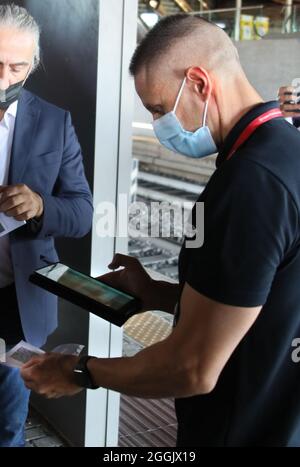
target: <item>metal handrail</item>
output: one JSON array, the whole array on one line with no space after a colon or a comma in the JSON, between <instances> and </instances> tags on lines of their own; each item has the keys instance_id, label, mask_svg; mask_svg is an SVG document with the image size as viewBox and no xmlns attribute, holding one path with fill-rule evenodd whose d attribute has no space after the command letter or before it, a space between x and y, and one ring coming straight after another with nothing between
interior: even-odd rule
<instances>
[{"instance_id":1,"label":"metal handrail","mask_svg":"<svg viewBox=\"0 0 300 467\"><path fill-rule=\"evenodd\" d=\"M186 0L173 0L175 4L181 8L185 13L189 13L193 11L192 7L189 4Z\"/></svg>"},{"instance_id":2,"label":"metal handrail","mask_svg":"<svg viewBox=\"0 0 300 467\"><path fill-rule=\"evenodd\" d=\"M210 20L212 15L219 14L234 13L235 19L233 28L231 32L232 36L236 41L240 40L240 19L243 12L251 11L260 10L260 14L257 16L264 16L264 12L268 9L268 5L260 4L248 6L242 6L242 0L237 0L236 6L228 8L220 8L207 10L203 9L195 11L188 11L187 14L191 15L195 15L208 16ZM295 30L295 11L299 11L300 5L293 5L292 0L288 0L288 4L284 6L281 5L282 12L285 12L284 17L281 21L282 29L282 33L289 33ZM177 4L181 3L186 0L172 0ZM162 12L157 11L156 9L156 13L160 16L162 16ZM146 28L147 26L141 18L141 20ZM297 29L298 31L300 28L300 23Z\"/></svg>"},{"instance_id":3,"label":"metal handrail","mask_svg":"<svg viewBox=\"0 0 300 467\"><path fill-rule=\"evenodd\" d=\"M219 13L228 12L236 12L237 10L237 8L235 8L231 7L233 8L214 9L210 10L206 10L199 12L200 11L195 11L188 13L192 15L197 15L202 14L200 15L207 14ZM264 5L260 4L261 5L247 6L243 7L242 5L241 10L260 9L264 7Z\"/></svg>"}]
</instances>

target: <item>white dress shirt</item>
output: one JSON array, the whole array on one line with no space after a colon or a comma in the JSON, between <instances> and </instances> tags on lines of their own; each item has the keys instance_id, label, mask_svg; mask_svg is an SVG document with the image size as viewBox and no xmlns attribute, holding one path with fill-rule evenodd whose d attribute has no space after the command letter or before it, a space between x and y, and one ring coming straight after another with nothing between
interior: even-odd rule
<instances>
[{"instance_id":1,"label":"white dress shirt","mask_svg":"<svg viewBox=\"0 0 300 467\"><path fill-rule=\"evenodd\" d=\"M18 102L16 101L9 107L0 123L0 185L7 185L9 172L14 131L17 112ZM13 268L11 259L10 248L9 235L0 238L0 288L3 288L13 283L14 279Z\"/></svg>"}]
</instances>

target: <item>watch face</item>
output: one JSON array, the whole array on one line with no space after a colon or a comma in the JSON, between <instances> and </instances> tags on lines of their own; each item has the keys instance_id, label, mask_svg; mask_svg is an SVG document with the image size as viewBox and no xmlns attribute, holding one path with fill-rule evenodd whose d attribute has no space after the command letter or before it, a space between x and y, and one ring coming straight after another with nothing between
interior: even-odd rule
<instances>
[{"instance_id":1,"label":"watch face","mask_svg":"<svg viewBox=\"0 0 300 467\"><path fill-rule=\"evenodd\" d=\"M74 379L75 384L76 384L81 387L86 387L86 379L84 374L82 370L80 369L75 368L73 371Z\"/></svg>"},{"instance_id":2,"label":"watch face","mask_svg":"<svg viewBox=\"0 0 300 467\"><path fill-rule=\"evenodd\" d=\"M74 381L77 385L84 388L95 389L98 387L93 384L88 368L87 369L87 364L88 360L92 357L88 356L83 356L85 357L81 357L78 363L74 369L73 371Z\"/></svg>"}]
</instances>

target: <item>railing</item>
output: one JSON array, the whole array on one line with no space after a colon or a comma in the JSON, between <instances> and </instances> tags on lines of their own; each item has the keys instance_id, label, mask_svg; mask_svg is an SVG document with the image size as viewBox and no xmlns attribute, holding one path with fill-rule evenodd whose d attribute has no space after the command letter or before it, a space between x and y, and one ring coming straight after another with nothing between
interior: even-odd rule
<instances>
[{"instance_id":1,"label":"railing","mask_svg":"<svg viewBox=\"0 0 300 467\"><path fill-rule=\"evenodd\" d=\"M271 5L257 5L255 6L217 10L203 11L199 14L217 24L225 30L233 40L254 40L271 35L287 34L300 32L300 5L287 6ZM190 14L198 14L200 13L194 12Z\"/></svg>"},{"instance_id":2,"label":"railing","mask_svg":"<svg viewBox=\"0 0 300 467\"><path fill-rule=\"evenodd\" d=\"M288 34L300 32L300 5L292 5L292 0L287 0L287 5L260 4L253 6L242 6L242 0L237 0L236 8L229 8L208 10L205 0L195 2L182 0L173 0L174 4L181 7L181 11L186 12L192 15L199 15L217 24L224 29L233 40L255 40L272 35ZM149 29L164 15L160 12L164 10L167 15L167 6L170 0L161 0L160 5L160 11L151 8L145 0L140 0L140 19L145 28ZM191 4L194 10L192 11Z\"/></svg>"}]
</instances>

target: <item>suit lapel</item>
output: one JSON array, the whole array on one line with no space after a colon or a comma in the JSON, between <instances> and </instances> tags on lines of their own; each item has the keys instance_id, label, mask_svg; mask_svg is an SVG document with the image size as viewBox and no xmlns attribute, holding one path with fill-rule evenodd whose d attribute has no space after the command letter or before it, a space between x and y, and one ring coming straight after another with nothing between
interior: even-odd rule
<instances>
[{"instance_id":1,"label":"suit lapel","mask_svg":"<svg viewBox=\"0 0 300 467\"><path fill-rule=\"evenodd\" d=\"M9 184L12 185L22 183L22 179L29 159L31 154L32 145L37 129L40 111L33 95L27 91L23 90L19 99L18 108L15 126L9 174Z\"/></svg>"}]
</instances>

